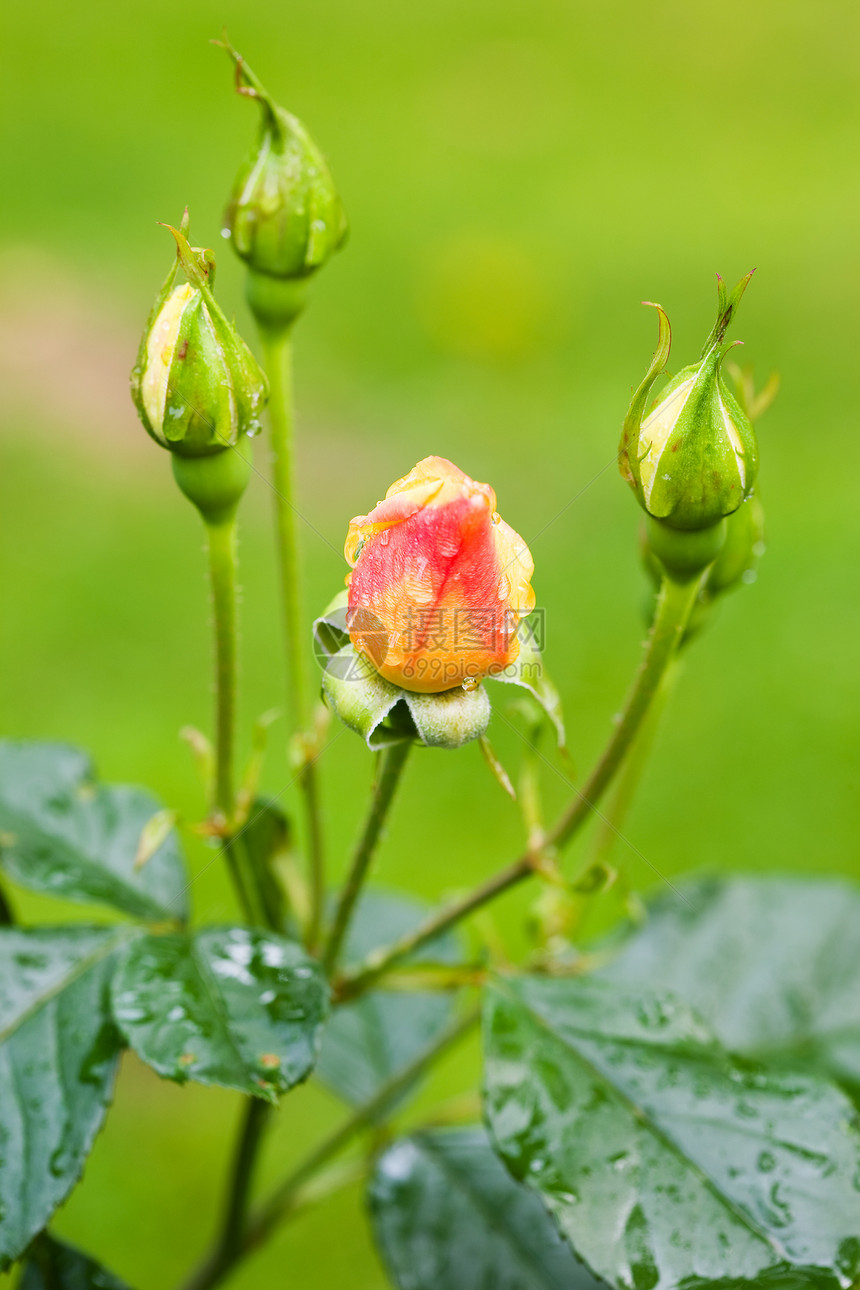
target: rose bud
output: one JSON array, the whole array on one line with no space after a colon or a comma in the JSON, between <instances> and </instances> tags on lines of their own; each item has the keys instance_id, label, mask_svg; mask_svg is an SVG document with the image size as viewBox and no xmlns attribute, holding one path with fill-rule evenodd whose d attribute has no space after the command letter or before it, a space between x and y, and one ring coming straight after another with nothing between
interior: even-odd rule
<instances>
[{"instance_id":1,"label":"rose bud","mask_svg":"<svg viewBox=\"0 0 860 1290\"><path fill-rule=\"evenodd\" d=\"M177 242L177 259L147 323L132 376L132 395L145 428L160 445L181 456L205 456L236 445L242 435L259 433L267 392L266 378L251 353L214 300L209 282L215 271L211 252L190 247L181 231L170 228ZM189 280L178 286L174 283L180 266Z\"/></svg>"},{"instance_id":2,"label":"rose bud","mask_svg":"<svg viewBox=\"0 0 860 1290\"><path fill-rule=\"evenodd\" d=\"M704 599L711 600L717 596L740 585L754 582L756 578L756 565L765 551L764 532L764 512L758 497L754 495L748 498L737 511L727 518L726 529L726 538L718 556L707 572L702 593Z\"/></svg>"},{"instance_id":3,"label":"rose bud","mask_svg":"<svg viewBox=\"0 0 860 1290\"><path fill-rule=\"evenodd\" d=\"M325 158L302 123L278 104L268 93L240 55L226 40L220 42L236 65L236 91L258 103L262 112L258 140L238 173L226 213L225 236L229 236L238 255L247 263L251 272L248 285L251 308L272 326L292 320L302 307L301 282L321 267L344 242L347 231L346 215ZM299 289L285 287L285 283L299 284Z\"/></svg>"},{"instance_id":4,"label":"rose bud","mask_svg":"<svg viewBox=\"0 0 860 1290\"><path fill-rule=\"evenodd\" d=\"M438 693L458 686L473 689L482 678L499 674L516 662L521 649L517 631L520 620L534 609L535 599L530 580L535 565L524 540L497 515L495 493L489 485L475 482L445 458L427 457L389 488L386 498L367 515L352 519L345 547L346 560L354 567L349 579L347 626L352 644L386 680L411 692Z\"/></svg>"},{"instance_id":5,"label":"rose bud","mask_svg":"<svg viewBox=\"0 0 860 1290\"><path fill-rule=\"evenodd\" d=\"M132 396L144 426L151 436L173 455L174 473L181 488L200 509L216 515L231 508L247 484L251 464L243 445L261 429L261 414L267 398L267 381L253 356L214 300L211 287L215 267L212 252L190 247L183 231L170 228L177 245L177 258L150 315L131 377ZM180 268L188 280L183 284L175 284Z\"/></svg>"},{"instance_id":6,"label":"rose bud","mask_svg":"<svg viewBox=\"0 0 860 1290\"><path fill-rule=\"evenodd\" d=\"M758 468L758 452L753 424L726 384L721 373L722 362L732 343L724 344L724 336L752 275L747 275L728 297L722 279L718 278L719 307L717 320L698 362L681 370L668 384L647 417L643 414L654 383L665 367L671 343L671 328L663 309L655 304L659 318L658 346L646 377L635 393L624 424L619 454L620 467L641 505L654 522L648 528L656 552L669 566L677 560L679 571L695 572L715 557L723 539L722 519L736 511L752 491ZM690 535L673 541L669 529Z\"/></svg>"}]
</instances>

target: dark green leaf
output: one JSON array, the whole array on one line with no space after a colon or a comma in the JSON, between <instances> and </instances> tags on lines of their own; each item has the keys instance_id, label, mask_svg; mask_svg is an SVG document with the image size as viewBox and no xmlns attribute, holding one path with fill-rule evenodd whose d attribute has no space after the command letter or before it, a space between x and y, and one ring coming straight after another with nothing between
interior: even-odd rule
<instances>
[{"instance_id":1,"label":"dark green leaf","mask_svg":"<svg viewBox=\"0 0 860 1290\"><path fill-rule=\"evenodd\" d=\"M539 1191L573 1246L597 1274L621 1287L650 1290L696 1281L741 1280L800 1269L820 1269L809 1278L819 1285L846 1284L860 1274L860 1131L852 1105L837 1088L814 1076L780 1073L734 1063L695 1014L669 997L623 989L602 981L521 977L492 986L487 993L485 1108L494 1141L513 1174Z\"/></svg>"},{"instance_id":2,"label":"dark green leaf","mask_svg":"<svg viewBox=\"0 0 860 1290\"><path fill-rule=\"evenodd\" d=\"M174 919L185 916L187 879L174 832L138 870L134 864L143 827L161 807L157 800L143 790L131 787L95 785L93 767L84 752L62 744L0 741L0 864L13 880L32 890L76 901L104 903L133 916L149 920Z\"/></svg>"},{"instance_id":3,"label":"dark green leaf","mask_svg":"<svg viewBox=\"0 0 860 1290\"><path fill-rule=\"evenodd\" d=\"M43 1234L29 1255L24 1266L18 1290L129 1290L127 1284L113 1275L92 1259L80 1251Z\"/></svg>"},{"instance_id":4,"label":"dark green leaf","mask_svg":"<svg viewBox=\"0 0 860 1290\"><path fill-rule=\"evenodd\" d=\"M785 1061L827 1073L860 1092L860 888L838 879L745 877L701 880L683 885L678 896L668 892L652 904L648 922L622 947L620 955L601 975L622 983L646 982L654 989L670 989L704 1017L725 1046L734 1052L772 1062Z\"/></svg>"},{"instance_id":5,"label":"dark green leaf","mask_svg":"<svg viewBox=\"0 0 860 1290\"><path fill-rule=\"evenodd\" d=\"M528 1189L513 1181L494 1153L483 1130L472 1128L421 1133L394 1143L379 1160L368 1192L375 1236L389 1273L398 1290L596 1290L601 1285L574 1256L539 1199Z\"/></svg>"},{"instance_id":6,"label":"dark green leaf","mask_svg":"<svg viewBox=\"0 0 860 1290\"><path fill-rule=\"evenodd\" d=\"M94 1138L103 1121L112 1088L120 1039L110 1017L110 984L119 944L127 939L127 931L79 927L31 929L0 928L0 1271L24 1251L77 1181Z\"/></svg>"},{"instance_id":7,"label":"dark green leaf","mask_svg":"<svg viewBox=\"0 0 860 1290\"><path fill-rule=\"evenodd\" d=\"M328 987L319 965L295 943L273 933L238 927L210 928L193 935L143 936L133 944L115 976L113 991L114 1014L128 1041L142 1059L163 1076L181 1082L190 1079L206 1084L217 1084L275 1101L277 1096L306 1078L314 1063L328 1003Z\"/></svg>"},{"instance_id":8,"label":"dark green leaf","mask_svg":"<svg viewBox=\"0 0 860 1290\"><path fill-rule=\"evenodd\" d=\"M400 1071L446 1026L451 1016L453 995L442 992L395 992L371 991L355 1002L336 1008L326 1028L317 1069L318 1076L345 1101L357 1106L372 1097L387 1080ZM346 955L348 962L362 959L377 947L394 941L414 928L429 911L420 901L394 894L366 890L357 909L347 938ZM426 944L409 962L458 962L459 952L458 938L450 934Z\"/></svg>"}]
</instances>

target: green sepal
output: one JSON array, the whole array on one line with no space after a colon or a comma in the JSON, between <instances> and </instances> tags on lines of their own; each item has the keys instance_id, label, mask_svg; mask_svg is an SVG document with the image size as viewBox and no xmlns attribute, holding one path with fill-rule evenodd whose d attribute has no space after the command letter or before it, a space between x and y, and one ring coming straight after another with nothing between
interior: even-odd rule
<instances>
[{"instance_id":1,"label":"green sepal","mask_svg":"<svg viewBox=\"0 0 860 1290\"><path fill-rule=\"evenodd\" d=\"M348 642L328 656L323 674L322 691L327 703L341 720L364 739L370 749L376 751L395 742L411 738L428 747L458 748L483 736L489 723L491 712L489 698L481 684L470 691L460 687L438 693L426 694L408 691L389 682L377 672L370 661Z\"/></svg>"},{"instance_id":2,"label":"green sepal","mask_svg":"<svg viewBox=\"0 0 860 1290\"><path fill-rule=\"evenodd\" d=\"M755 565L764 553L764 512L760 501L756 495L751 495L740 508L726 519L726 537L722 549L709 570L703 586L702 598L709 601L744 582L755 581Z\"/></svg>"},{"instance_id":3,"label":"green sepal","mask_svg":"<svg viewBox=\"0 0 860 1290\"><path fill-rule=\"evenodd\" d=\"M261 110L261 126L258 140L236 178L226 218L235 251L254 271L280 279L303 279L318 269L342 244L347 232L346 216L326 160L302 123L274 100L226 37L218 42L235 64L237 92L257 102Z\"/></svg>"},{"instance_id":4,"label":"green sepal","mask_svg":"<svg viewBox=\"0 0 860 1290\"><path fill-rule=\"evenodd\" d=\"M656 310L658 315L658 342L647 372L633 396L624 420L619 448L619 467L622 475L634 488L638 487L638 476L636 472L638 467L639 435L641 424L654 383L665 370L671 348L671 328L669 320L661 305L646 300L643 304Z\"/></svg>"},{"instance_id":5,"label":"green sepal","mask_svg":"<svg viewBox=\"0 0 860 1290\"><path fill-rule=\"evenodd\" d=\"M721 275L717 273L718 304L718 315L713 328L702 350L700 358L704 359L714 347L721 345L729 325L740 304L743 295L755 272L755 268L739 281L729 296Z\"/></svg>"},{"instance_id":6,"label":"green sepal","mask_svg":"<svg viewBox=\"0 0 860 1290\"><path fill-rule=\"evenodd\" d=\"M487 679L519 686L529 691L538 702L555 729L559 748L564 748L567 743L560 696L546 669L541 653L533 639L527 637L520 640L520 652L516 660L502 671L492 675Z\"/></svg>"},{"instance_id":7,"label":"green sepal","mask_svg":"<svg viewBox=\"0 0 860 1290\"><path fill-rule=\"evenodd\" d=\"M336 595L318 618L314 620L312 627L317 658L323 664L349 642L349 633L347 625L348 599L349 591L345 588Z\"/></svg>"},{"instance_id":8,"label":"green sepal","mask_svg":"<svg viewBox=\"0 0 860 1290\"><path fill-rule=\"evenodd\" d=\"M362 737L369 748L376 750L392 741L383 727L385 720L404 696L404 692L379 675L368 660L357 653L350 642L331 656L323 674L322 691L326 702L343 723ZM399 740L408 736L401 734Z\"/></svg>"},{"instance_id":9,"label":"green sepal","mask_svg":"<svg viewBox=\"0 0 860 1290\"><path fill-rule=\"evenodd\" d=\"M455 749L482 737L485 733L491 717L491 706L489 697L483 685L479 685L468 691L461 686L437 693L401 692L420 739L425 746Z\"/></svg>"}]
</instances>

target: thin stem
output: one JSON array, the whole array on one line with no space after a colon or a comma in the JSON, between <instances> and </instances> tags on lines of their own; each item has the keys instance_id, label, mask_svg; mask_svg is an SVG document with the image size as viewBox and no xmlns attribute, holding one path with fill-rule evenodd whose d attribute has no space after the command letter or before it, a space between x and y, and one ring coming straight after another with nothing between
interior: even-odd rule
<instances>
[{"instance_id":1,"label":"thin stem","mask_svg":"<svg viewBox=\"0 0 860 1290\"><path fill-rule=\"evenodd\" d=\"M294 438L292 348L290 330L260 326L260 337L270 388L269 411L275 517L281 578L281 590L286 634L287 684L294 733L302 740L299 786L304 801L310 873L311 907L307 934L309 945L314 946L318 939L324 899L324 864L315 757L308 747L305 656L300 604L298 548L294 479Z\"/></svg>"},{"instance_id":2,"label":"thin stem","mask_svg":"<svg viewBox=\"0 0 860 1290\"><path fill-rule=\"evenodd\" d=\"M221 1258L231 1260L236 1256L242 1245L250 1203L254 1172L263 1135L269 1123L272 1107L258 1098L251 1097L246 1100L242 1125L238 1139L231 1175L221 1233L219 1252Z\"/></svg>"},{"instance_id":3,"label":"thin stem","mask_svg":"<svg viewBox=\"0 0 860 1290\"><path fill-rule=\"evenodd\" d=\"M206 523L214 615L215 660L215 764L213 812L226 836L225 852L229 870L245 917L253 922L253 903L236 850L229 837L234 809L234 770L237 675L237 546L235 517L221 523Z\"/></svg>"},{"instance_id":4,"label":"thin stem","mask_svg":"<svg viewBox=\"0 0 860 1290\"><path fill-rule=\"evenodd\" d=\"M234 800L234 742L236 707L237 637L236 581L237 575L236 532L235 519L223 523L207 525L211 582L214 612L216 714L214 807L227 824L231 820Z\"/></svg>"},{"instance_id":5,"label":"thin stem","mask_svg":"<svg viewBox=\"0 0 860 1290\"><path fill-rule=\"evenodd\" d=\"M306 1183L334 1156L347 1146L358 1133L373 1124L400 1092L467 1034L479 1019L479 1010L475 1010L453 1024L424 1049L408 1066L384 1083L374 1096L358 1108L327 1137L323 1139L251 1215L239 1246L228 1253L220 1244L201 1264L184 1286L184 1290L211 1290L220 1283L242 1257L263 1243L277 1226L295 1212L300 1203Z\"/></svg>"},{"instance_id":6,"label":"thin stem","mask_svg":"<svg viewBox=\"0 0 860 1290\"><path fill-rule=\"evenodd\" d=\"M565 846L592 812L617 771L650 707L680 641L698 594L700 580L696 578L681 583L664 577L644 659L616 730L582 790L549 835L549 842L559 847Z\"/></svg>"},{"instance_id":7,"label":"thin stem","mask_svg":"<svg viewBox=\"0 0 860 1290\"><path fill-rule=\"evenodd\" d=\"M619 839L619 830L629 811L643 774L659 723L669 695L678 664L673 660L664 673L648 712L627 754L619 776L615 783L611 800L599 825L590 857L586 869L608 864L612 852Z\"/></svg>"},{"instance_id":8,"label":"thin stem","mask_svg":"<svg viewBox=\"0 0 860 1290\"><path fill-rule=\"evenodd\" d=\"M645 655L623 712L610 739L584 787L545 838L544 849L565 847L590 816L623 760L652 702L681 637L698 592L698 579L680 583L664 579ZM533 874L540 856L530 850L459 901L433 915L412 932L369 956L363 965L343 977L336 985L336 999L341 1002L353 998L368 988L392 966L475 911Z\"/></svg>"},{"instance_id":9,"label":"thin stem","mask_svg":"<svg viewBox=\"0 0 860 1290\"><path fill-rule=\"evenodd\" d=\"M381 762L373 789L370 807L361 835L354 852L351 867L338 904L323 961L327 972L330 976L337 964L354 909L374 855L376 846L385 822L412 744L411 738L392 745L381 753Z\"/></svg>"}]
</instances>

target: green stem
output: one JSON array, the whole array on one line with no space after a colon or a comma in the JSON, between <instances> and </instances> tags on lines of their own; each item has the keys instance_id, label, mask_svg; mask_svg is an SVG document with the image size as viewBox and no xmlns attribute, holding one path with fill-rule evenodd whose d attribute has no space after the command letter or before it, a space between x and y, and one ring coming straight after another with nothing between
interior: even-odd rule
<instances>
[{"instance_id":1,"label":"green stem","mask_svg":"<svg viewBox=\"0 0 860 1290\"><path fill-rule=\"evenodd\" d=\"M367 875L382 830L412 744L411 739L405 739L382 751L379 770L373 789L370 807L361 836L355 849L350 870L339 900L323 961L327 974L331 975L337 963L356 903Z\"/></svg>"},{"instance_id":2,"label":"green stem","mask_svg":"<svg viewBox=\"0 0 860 1290\"><path fill-rule=\"evenodd\" d=\"M401 1091L468 1033L479 1019L479 1012L475 1010L453 1024L424 1049L408 1066L384 1083L374 1096L358 1108L327 1137L323 1139L251 1215L239 1245L228 1253L220 1243L185 1284L184 1290L213 1290L244 1256L263 1243L277 1226L295 1212L306 1183L334 1156L347 1146L358 1133L375 1123Z\"/></svg>"},{"instance_id":3,"label":"green stem","mask_svg":"<svg viewBox=\"0 0 860 1290\"><path fill-rule=\"evenodd\" d=\"M207 524L211 583L214 609L216 714L214 808L227 825L231 822L234 803L234 743L236 708L237 638L237 601L236 594L237 564L235 519L218 524Z\"/></svg>"},{"instance_id":4,"label":"green stem","mask_svg":"<svg viewBox=\"0 0 860 1290\"><path fill-rule=\"evenodd\" d=\"M648 712L629 750L614 788L611 800L599 824L590 858L586 869L608 864L613 850L619 839L619 829L629 811L650 753L658 725L668 698L677 665L674 660L664 673Z\"/></svg>"},{"instance_id":5,"label":"green stem","mask_svg":"<svg viewBox=\"0 0 860 1290\"><path fill-rule=\"evenodd\" d=\"M217 523L206 522L214 616L215 650L215 767L213 813L224 831L226 839L225 850L228 865L243 913L249 921L253 921L253 905L236 849L229 836L234 810L234 772L237 672L237 543L235 517Z\"/></svg>"},{"instance_id":6,"label":"green stem","mask_svg":"<svg viewBox=\"0 0 860 1290\"><path fill-rule=\"evenodd\" d=\"M665 578L645 655L620 720L584 787L545 838L544 850L564 847L589 818L622 762L652 702L681 637L698 593L699 579L677 582ZM392 966L478 909L532 875L537 857L530 849L510 865L473 890L469 895L428 918L412 932L370 955L355 971L345 974L336 987L336 997L339 1003L353 998L368 988Z\"/></svg>"},{"instance_id":7,"label":"green stem","mask_svg":"<svg viewBox=\"0 0 860 1290\"><path fill-rule=\"evenodd\" d=\"M300 606L298 547L294 479L294 430L291 332L288 328L272 328L260 325L260 334L265 366L270 384L269 413L275 517L281 578L281 590L286 636L288 692L294 733L300 736L302 761L298 781L304 804L309 859L311 905L307 935L308 943L313 947L318 939L324 899L324 864L315 757L308 748L305 655Z\"/></svg>"},{"instance_id":8,"label":"green stem","mask_svg":"<svg viewBox=\"0 0 860 1290\"><path fill-rule=\"evenodd\" d=\"M269 1124L272 1107L258 1098L251 1097L246 1100L242 1125L239 1136L233 1165L219 1247L219 1258L229 1260L234 1259L241 1248L245 1232L255 1169L259 1150L264 1133Z\"/></svg>"}]
</instances>

